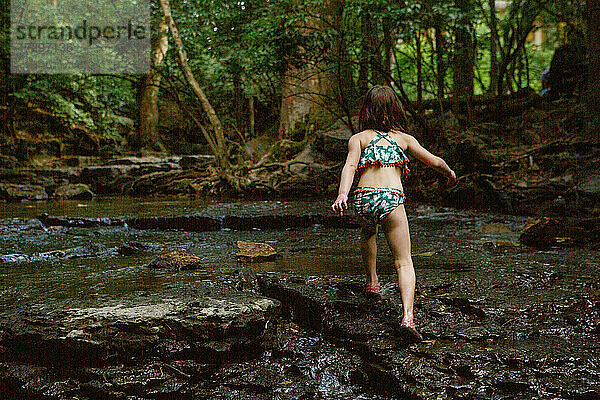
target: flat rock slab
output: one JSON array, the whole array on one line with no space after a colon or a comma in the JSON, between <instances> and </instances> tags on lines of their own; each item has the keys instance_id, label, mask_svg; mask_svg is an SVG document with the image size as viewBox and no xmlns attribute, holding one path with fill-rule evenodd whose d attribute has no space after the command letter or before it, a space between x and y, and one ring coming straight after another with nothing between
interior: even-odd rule
<instances>
[{"instance_id":1,"label":"flat rock slab","mask_svg":"<svg viewBox=\"0 0 600 400\"><path fill-rule=\"evenodd\" d=\"M37 217L45 226L83 227L90 228L101 226L124 226L137 229L176 230L194 232L221 230L237 230L241 231L258 229L267 230L277 230L301 228L307 228L313 226L321 226L329 228L359 228L354 216L348 215L341 216L317 214L293 215L280 214L257 216L236 216L230 215L215 217L193 215L166 217L150 217L119 219L113 218L88 218L51 216L45 213Z\"/></svg>"},{"instance_id":2,"label":"flat rock slab","mask_svg":"<svg viewBox=\"0 0 600 400\"><path fill-rule=\"evenodd\" d=\"M238 251L237 256L237 260L243 262L257 262L270 261L274 260L277 253L275 249L271 246L265 243L252 242L248 241L237 241Z\"/></svg>"},{"instance_id":3,"label":"flat rock slab","mask_svg":"<svg viewBox=\"0 0 600 400\"><path fill-rule=\"evenodd\" d=\"M46 315L23 313L12 319L0 317L0 361L7 361L31 363L36 365L95 366L99 367L117 363L143 363L151 359L170 360L194 359L214 363L251 358L263 352L262 337L266 322L278 315L279 301L263 297L237 292L225 297L206 296L196 300L165 299L157 303L133 305L120 304L106 307L59 310Z\"/></svg>"}]
</instances>

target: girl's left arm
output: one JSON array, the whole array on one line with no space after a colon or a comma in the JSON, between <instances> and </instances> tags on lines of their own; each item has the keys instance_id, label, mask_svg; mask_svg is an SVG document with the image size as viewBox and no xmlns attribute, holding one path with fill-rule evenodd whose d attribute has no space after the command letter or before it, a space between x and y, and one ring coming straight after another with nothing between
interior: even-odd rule
<instances>
[{"instance_id":1,"label":"girl's left arm","mask_svg":"<svg viewBox=\"0 0 600 400\"><path fill-rule=\"evenodd\" d=\"M357 166L359 161L361 152L360 141L357 135L353 135L349 140L348 145L348 155L344 166L342 170L339 189L337 198L331 207L336 214L343 215L343 209L347 209L347 202L348 194L352 185Z\"/></svg>"},{"instance_id":2,"label":"girl's left arm","mask_svg":"<svg viewBox=\"0 0 600 400\"><path fill-rule=\"evenodd\" d=\"M407 142L408 144L407 148L415 157L436 170L442 174L446 175L449 184L453 184L456 180L456 176L455 172L451 169L443 159L439 157L434 155L424 148L419 143L413 136L406 134L408 138Z\"/></svg>"}]
</instances>

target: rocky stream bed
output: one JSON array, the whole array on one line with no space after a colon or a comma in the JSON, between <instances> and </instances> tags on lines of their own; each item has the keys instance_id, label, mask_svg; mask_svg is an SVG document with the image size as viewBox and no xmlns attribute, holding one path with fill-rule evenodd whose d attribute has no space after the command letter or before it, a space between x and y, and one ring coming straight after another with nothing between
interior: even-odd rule
<instances>
[{"instance_id":1,"label":"rocky stream bed","mask_svg":"<svg viewBox=\"0 0 600 400\"><path fill-rule=\"evenodd\" d=\"M532 249L520 243L519 238L527 219L407 204L413 240L413 258L417 274L415 321L425 340L418 343L410 331L400 326L402 307L391 257L380 236L378 267L382 288L381 296L364 293L357 229L351 217L331 218L325 202L267 202L117 201L96 199L82 207L80 202L17 204L2 211L0 253L0 399L552 399L600 399L600 306L597 250L588 247ZM237 240L270 243L278 252L272 261L250 264L236 261Z\"/></svg>"}]
</instances>

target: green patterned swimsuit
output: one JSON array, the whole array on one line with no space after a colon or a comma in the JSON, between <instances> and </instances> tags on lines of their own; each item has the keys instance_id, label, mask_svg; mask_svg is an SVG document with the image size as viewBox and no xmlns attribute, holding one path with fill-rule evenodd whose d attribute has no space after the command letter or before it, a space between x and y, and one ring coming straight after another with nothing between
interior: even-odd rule
<instances>
[{"instance_id":1,"label":"green patterned swimsuit","mask_svg":"<svg viewBox=\"0 0 600 400\"><path fill-rule=\"evenodd\" d=\"M354 198L353 203L356 213L369 221L374 225L380 223L384 218L405 201L405 196L402 190L397 188L381 187L373 187L361 186L353 191ZM408 163L408 159L402 148L386 133L375 131L377 133L371 142L362 150L360 160L356 170L362 171L369 166L392 167L398 167L402 168L402 179L409 173ZM375 144L382 138L385 138L391 145L379 145Z\"/></svg>"}]
</instances>

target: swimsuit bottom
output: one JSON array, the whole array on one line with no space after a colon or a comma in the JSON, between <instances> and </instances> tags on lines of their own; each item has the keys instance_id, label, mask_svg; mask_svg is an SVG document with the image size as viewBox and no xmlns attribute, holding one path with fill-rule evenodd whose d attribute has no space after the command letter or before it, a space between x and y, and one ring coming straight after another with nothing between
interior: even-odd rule
<instances>
[{"instance_id":1,"label":"swimsuit bottom","mask_svg":"<svg viewBox=\"0 0 600 400\"><path fill-rule=\"evenodd\" d=\"M353 191L354 198L353 205L357 214L371 222L374 225L380 224L383 219L405 201L405 196L402 190L394 188L366 187L359 187Z\"/></svg>"}]
</instances>

